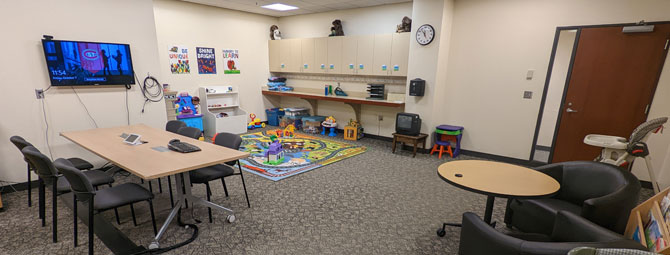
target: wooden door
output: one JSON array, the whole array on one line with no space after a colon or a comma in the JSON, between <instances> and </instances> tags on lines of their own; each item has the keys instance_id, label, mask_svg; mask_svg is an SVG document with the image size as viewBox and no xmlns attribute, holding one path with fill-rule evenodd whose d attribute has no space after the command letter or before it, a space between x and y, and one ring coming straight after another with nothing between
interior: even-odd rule
<instances>
[{"instance_id":1,"label":"wooden door","mask_svg":"<svg viewBox=\"0 0 670 255\"><path fill-rule=\"evenodd\" d=\"M315 73L316 71L314 64L314 52L315 54L314 48L315 44L314 43L314 39L312 38L304 38L306 39L301 39L301 54L302 56L301 69L303 73Z\"/></svg>"},{"instance_id":2,"label":"wooden door","mask_svg":"<svg viewBox=\"0 0 670 255\"><path fill-rule=\"evenodd\" d=\"M301 46L301 39L288 39L290 42L290 53L291 55L289 61L288 72L300 72L301 70L302 55Z\"/></svg>"},{"instance_id":3,"label":"wooden door","mask_svg":"<svg viewBox=\"0 0 670 255\"><path fill-rule=\"evenodd\" d=\"M342 36L342 57L341 61L342 69L341 74L355 74L356 57L357 51L357 46L358 36Z\"/></svg>"},{"instance_id":4,"label":"wooden door","mask_svg":"<svg viewBox=\"0 0 670 255\"><path fill-rule=\"evenodd\" d=\"M374 51L374 35L364 35L358 36L357 45L357 56L355 69L357 74L362 75L372 75L374 59L373 53Z\"/></svg>"},{"instance_id":5,"label":"wooden door","mask_svg":"<svg viewBox=\"0 0 670 255\"><path fill-rule=\"evenodd\" d=\"M410 35L411 33L408 32L404 33L394 33L392 36L391 59L391 64L389 68L392 76L407 76L407 72L409 49Z\"/></svg>"},{"instance_id":6,"label":"wooden door","mask_svg":"<svg viewBox=\"0 0 670 255\"><path fill-rule=\"evenodd\" d=\"M280 64L280 47L279 45L280 41L278 40L270 40L268 41L269 61L269 68L270 72L279 72L281 71Z\"/></svg>"},{"instance_id":7,"label":"wooden door","mask_svg":"<svg viewBox=\"0 0 670 255\"><path fill-rule=\"evenodd\" d=\"M600 153L600 148L583 144L583 138L589 134L601 134L628 137L634 128L645 121L667 52L667 45L670 34L670 24L655 25L654 31L645 33L622 33L622 26L589 28L582 28L578 38L578 43L565 96L559 114L559 121L551 162L558 162L578 160L592 160Z\"/></svg>"},{"instance_id":8,"label":"wooden door","mask_svg":"<svg viewBox=\"0 0 670 255\"><path fill-rule=\"evenodd\" d=\"M342 64L341 60L342 58L342 36L336 37L329 37L327 45L328 49L328 64L326 68L328 69L328 73L336 74L340 74L342 70L341 66Z\"/></svg>"},{"instance_id":9,"label":"wooden door","mask_svg":"<svg viewBox=\"0 0 670 255\"><path fill-rule=\"evenodd\" d=\"M315 63L314 61L315 67L315 72L318 73L326 73L327 71L328 57L327 38L315 38Z\"/></svg>"},{"instance_id":10,"label":"wooden door","mask_svg":"<svg viewBox=\"0 0 670 255\"><path fill-rule=\"evenodd\" d=\"M390 74L390 65L391 57L392 35L390 34L379 34L374 36L374 51L373 56L374 60L373 67L373 75L383 75L385 76Z\"/></svg>"},{"instance_id":11,"label":"wooden door","mask_svg":"<svg viewBox=\"0 0 670 255\"><path fill-rule=\"evenodd\" d=\"M281 72L289 72L288 67L290 63L291 53L291 41L287 39L282 39L284 40L279 40L279 68Z\"/></svg>"}]
</instances>

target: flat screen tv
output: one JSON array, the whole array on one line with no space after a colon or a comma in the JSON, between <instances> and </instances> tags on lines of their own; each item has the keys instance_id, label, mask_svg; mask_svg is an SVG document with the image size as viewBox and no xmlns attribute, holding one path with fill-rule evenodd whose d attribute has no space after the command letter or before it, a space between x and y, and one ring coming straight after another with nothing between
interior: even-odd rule
<instances>
[{"instance_id":1,"label":"flat screen tv","mask_svg":"<svg viewBox=\"0 0 670 255\"><path fill-rule=\"evenodd\" d=\"M396 133L406 135L415 136L420 134L421 124L421 120L419 114L407 113L398 113L396 117Z\"/></svg>"},{"instance_id":2,"label":"flat screen tv","mask_svg":"<svg viewBox=\"0 0 670 255\"><path fill-rule=\"evenodd\" d=\"M130 45L124 44L72 41L50 40L42 40L43 48L52 87L53 86L105 85L126 85L135 84L134 73L130 51Z\"/></svg>"}]
</instances>

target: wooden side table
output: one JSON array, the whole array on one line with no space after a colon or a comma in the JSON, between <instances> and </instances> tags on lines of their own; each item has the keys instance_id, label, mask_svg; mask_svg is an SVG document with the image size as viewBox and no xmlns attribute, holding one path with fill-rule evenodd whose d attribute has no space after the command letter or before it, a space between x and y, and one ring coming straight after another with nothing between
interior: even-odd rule
<instances>
[{"instance_id":1,"label":"wooden side table","mask_svg":"<svg viewBox=\"0 0 670 255\"><path fill-rule=\"evenodd\" d=\"M393 134L393 140L392 153L395 153L397 143L399 142L404 144L405 143L409 143L413 144L413 157L417 156L416 155L417 149L417 145L422 142L422 149L426 150L425 149L426 144L426 140L428 136L429 135L421 133L417 136L412 136L394 133Z\"/></svg>"}]
</instances>

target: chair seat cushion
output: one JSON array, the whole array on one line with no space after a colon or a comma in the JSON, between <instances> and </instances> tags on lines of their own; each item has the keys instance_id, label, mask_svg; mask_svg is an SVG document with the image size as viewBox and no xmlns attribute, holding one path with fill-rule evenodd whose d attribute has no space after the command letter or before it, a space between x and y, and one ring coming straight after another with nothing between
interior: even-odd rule
<instances>
[{"instance_id":1,"label":"chair seat cushion","mask_svg":"<svg viewBox=\"0 0 670 255\"><path fill-rule=\"evenodd\" d=\"M142 201L145 201L153 198L153 194L142 186L134 183L125 183L113 187L100 189L96 193L94 203L94 209L100 211L110 209L129 204Z\"/></svg>"},{"instance_id":2,"label":"chair seat cushion","mask_svg":"<svg viewBox=\"0 0 670 255\"><path fill-rule=\"evenodd\" d=\"M67 160L76 168L81 170L92 169L94 166L90 163L87 161L80 158L68 158Z\"/></svg>"},{"instance_id":3,"label":"chair seat cushion","mask_svg":"<svg viewBox=\"0 0 670 255\"><path fill-rule=\"evenodd\" d=\"M545 199L512 200L510 207L513 211L513 226L524 232L537 233L548 235L552 233L555 218L558 211L562 210L571 212L577 215L581 215L581 207L566 201L552 198Z\"/></svg>"},{"instance_id":4,"label":"chair seat cushion","mask_svg":"<svg viewBox=\"0 0 670 255\"><path fill-rule=\"evenodd\" d=\"M114 180L111 175L110 175L105 172L98 170L89 170L81 172L84 173L94 187L102 185L109 184L114 182ZM61 193L70 192L70 186L69 182L65 179L66 178L62 176L58 178L57 185L57 191Z\"/></svg>"},{"instance_id":5,"label":"chair seat cushion","mask_svg":"<svg viewBox=\"0 0 670 255\"><path fill-rule=\"evenodd\" d=\"M219 164L212 166L206 167L190 171L190 178L192 183L204 183L221 178L232 175L234 172L233 168L226 165Z\"/></svg>"}]
</instances>

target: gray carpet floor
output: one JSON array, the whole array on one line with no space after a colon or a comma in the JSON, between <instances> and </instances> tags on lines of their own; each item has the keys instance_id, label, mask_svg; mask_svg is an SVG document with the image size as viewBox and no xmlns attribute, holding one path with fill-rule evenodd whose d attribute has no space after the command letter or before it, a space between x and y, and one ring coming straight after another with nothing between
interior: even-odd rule
<instances>
[{"instance_id":1,"label":"gray carpet floor","mask_svg":"<svg viewBox=\"0 0 670 255\"><path fill-rule=\"evenodd\" d=\"M437 155L419 154L413 159L410 151L397 151L392 155L390 142L365 138L356 142L348 142L368 147L368 151L360 155L276 182L248 173L244 173L252 208L247 208L239 176L227 177L226 182L230 197L225 197L221 183L212 181L213 202L235 209L236 223L228 223L223 213L214 212L214 223L207 223L207 209L200 207L186 210L183 218L192 223L191 215L203 222L198 224L199 236L195 241L167 254L457 254L460 228L448 228L445 237L437 237L436 230L445 222L459 222L463 212L471 211L483 216L486 197L451 186L437 176L438 165L454 159L447 157L438 160ZM4 194L2 198L5 209L0 215L0 254L85 254L87 250L87 226L79 224L79 247L73 247L71 211L59 202L58 229L59 243L51 243L51 225L50 198L47 202L47 227L41 227L38 217L36 188L33 192L34 207L26 207L27 195L25 191ZM140 203L135 206L139 226L133 226L129 207L120 208L121 225L116 226L138 244L148 246L153 235L147 203ZM153 181L154 200L159 228L170 210L166 179L162 178L163 193L158 193L157 184ZM188 239L193 231L178 227L174 222L160 243L163 247ZM502 222L506 199L496 199L493 219ZM97 237L95 247L96 254L112 254ZM116 176L116 183L131 182L139 183L139 178L132 176ZM205 197L205 185L194 185L194 194ZM103 212L110 221L114 222L114 212ZM455 160L475 158L462 155ZM649 191L645 189L643 197L649 197ZM12 171L26 171L23 167ZM328 139L343 140L339 137Z\"/></svg>"}]
</instances>

